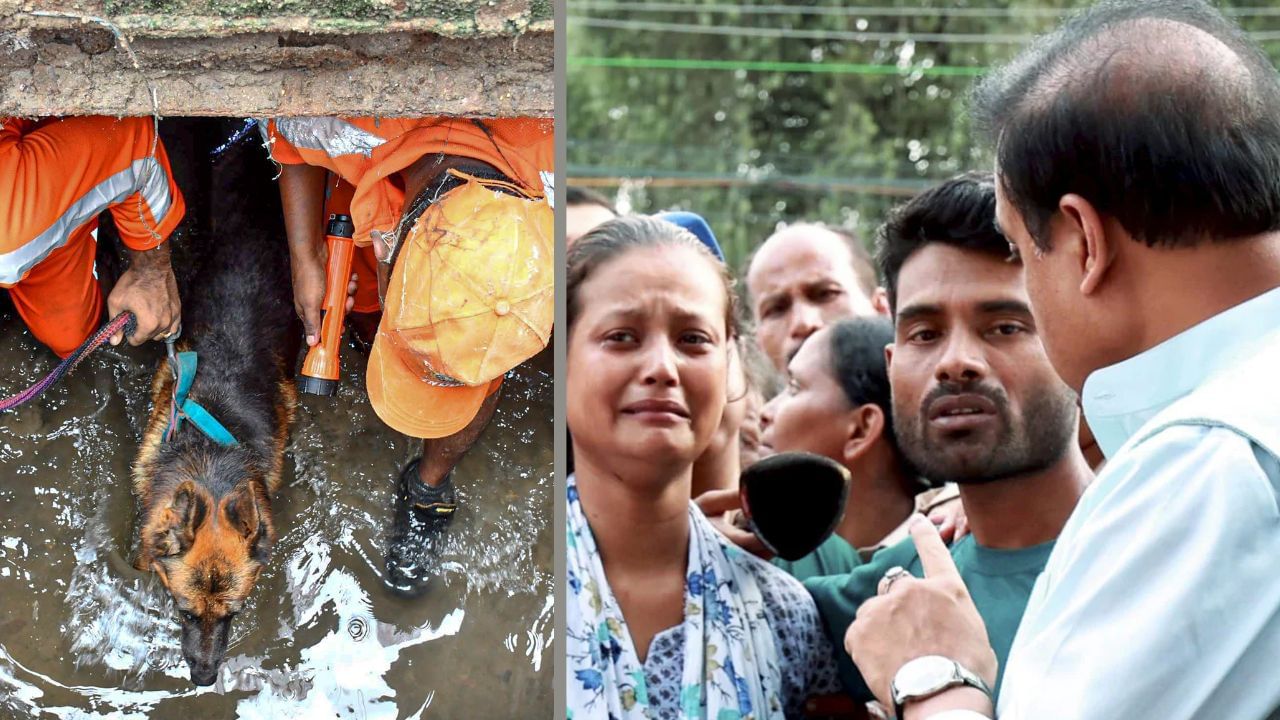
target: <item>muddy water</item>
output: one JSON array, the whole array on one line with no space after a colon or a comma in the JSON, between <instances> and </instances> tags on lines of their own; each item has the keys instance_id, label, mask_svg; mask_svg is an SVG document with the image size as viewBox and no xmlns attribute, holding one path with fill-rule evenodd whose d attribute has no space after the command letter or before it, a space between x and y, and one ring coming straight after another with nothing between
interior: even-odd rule
<instances>
[{"instance_id":1,"label":"muddy water","mask_svg":"<svg viewBox=\"0 0 1280 720\"><path fill-rule=\"evenodd\" d=\"M418 452L412 443L380 424L363 393L363 353L344 348L344 381L336 399L305 397L292 434L284 485L273 500L279 542L245 610L236 620L226 661L215 686L194 688L181 655L175 611L157 578L131 569L134 503L127 475L149 407L145 391L163 350L155 345L137 349L104 349L38 401L0 416L0 717L201 719L546 717L551 711L552 639L552 368L549 351L530 361L509 378L494 421L454 474L462 506L439 552L437 580L427 597L407 601L388 594L379 579L397 469ZM55 365L52 353L38 347L5 302L0 301L0 398L41 378Z\"/></svg>"}]
</instances>

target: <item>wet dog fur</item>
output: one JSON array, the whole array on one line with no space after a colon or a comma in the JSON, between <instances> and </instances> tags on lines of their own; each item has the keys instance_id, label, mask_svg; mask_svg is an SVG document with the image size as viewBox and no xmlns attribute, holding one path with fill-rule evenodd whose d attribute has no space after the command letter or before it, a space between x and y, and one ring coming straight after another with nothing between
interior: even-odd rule
<instances>
[{"instance_id":1,"label":"wet dog fur","mask_svg":"<svg viewBox=\"0 0 1280 720\"><path fill-rule=\"evenodd\" d=\"M163 438L171 407L173 378L167 361L162 362L151 387L152 409L133 468L133 484L139 506L136 568L156 572L175 602L180 618L183 654L195 685L212 685L226 653L232 620L242 609L269 557L276 537L270 499L280 483L286 443L297 400L293 378L300 330L292 306L287 251L274 169L252 142L234 149L210 169L208 217L191 219L206 224L206 253L183 298L183 334L177 349L197 351L198 369L189 397L202 405L239 440L237 446L219 446L187 421L168 443ZM199 199L188 197L189 208Z\"/></svg>"}]
</instances>

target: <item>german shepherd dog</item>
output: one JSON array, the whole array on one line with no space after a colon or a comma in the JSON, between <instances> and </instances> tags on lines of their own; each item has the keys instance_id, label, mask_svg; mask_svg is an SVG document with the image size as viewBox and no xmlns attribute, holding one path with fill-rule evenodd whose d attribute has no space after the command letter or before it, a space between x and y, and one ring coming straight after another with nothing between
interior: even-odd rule
<instances>
[{"instance_id":1,"label":"german shepherd dog","mask_svg":"<svg viewBox=\"0 0 1280 720\"><path fill-rule=\"evenodd\" d=\"M218 445L188 420L166 441L173 400L174 375L165 360L153 380L151 395L153 406L133 468L133 485L139 504L136 568L156 572L174 600L180 615L183 654L195 685L212 685L226 654L232 619L241 611L269 557L276 534L272 523L271 496L280 483L285 448L297 400L293 378L301 331L293 311L287 250L274 169L259 148L244 142L212 166L207 198L188 198L189 207L207 200L205 254L183 300L183 330L177 349L196 351L199 365L188 396L217 418L238 441L236 445Z\"/></svg>"}]
</instances>

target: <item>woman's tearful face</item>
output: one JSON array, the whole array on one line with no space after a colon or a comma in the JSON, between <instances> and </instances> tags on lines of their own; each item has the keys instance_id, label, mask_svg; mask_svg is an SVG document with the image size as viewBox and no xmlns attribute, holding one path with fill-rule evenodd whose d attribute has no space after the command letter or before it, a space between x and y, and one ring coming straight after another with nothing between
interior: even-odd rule
<instances>
[{"instance_id":1,"label":"woman's tearful face","mask_svg":"<svg viewBox=\"0 0 1280 720\"><path fill-rule=\"evenodd\" d=\"M576 446L608 467L611 460L630 460L663 465L692 463L708 446L722 416L727 396L727 341L725 287L713 260L685 247L663 246L630 250L601 265L581 287L579 298L582 310L570 332L568 358L568 421Z\"/></svg>"}]
</instances>

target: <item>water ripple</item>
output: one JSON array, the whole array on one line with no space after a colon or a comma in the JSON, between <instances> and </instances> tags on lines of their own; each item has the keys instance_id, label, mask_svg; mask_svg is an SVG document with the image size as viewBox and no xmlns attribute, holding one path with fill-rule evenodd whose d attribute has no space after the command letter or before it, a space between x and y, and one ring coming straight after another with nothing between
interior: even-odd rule
<instances>
[{"instance_id":1,"label":"water ripple","mask_svg":"<svg viewBox=\"0 0 1280 720\"><path fill-rule=\"evenodd\" d=\"M346 348L344 381L335 399L305 399L290 441L285 483L272 502L279 536L273 557L234 627L226 661L213 687L195 688L188 680L172 604L156 576L131 568L134 505L128 471L149 406L148 387L161 350L112 348L88 359L73 375L36 402L0 418L0 569L0 717L55 717L61 720L232 717L245 719L479 717L508 716L513 706L532 717L547 715L551 705L549 658L553 636L551 420L552 385L549 353L534 359L508 378L495 421L454 473L462 508L442 539L432 566L438 577L426 597L411 602L392 596L381 585L381 564L396 474L421 448L381 425L364 398L361 354ZM15 317L0 315L0 397L18 391L52 369L52 355L37 348Z\"/></svg>"}]
</instances>

